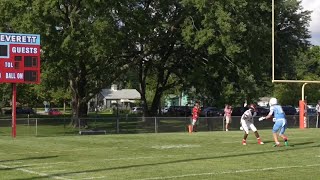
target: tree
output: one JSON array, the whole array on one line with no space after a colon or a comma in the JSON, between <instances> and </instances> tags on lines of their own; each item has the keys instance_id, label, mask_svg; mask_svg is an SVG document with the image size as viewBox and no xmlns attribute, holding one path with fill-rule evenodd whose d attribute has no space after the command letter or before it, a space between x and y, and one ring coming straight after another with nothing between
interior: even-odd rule
<instances>
[{"instance_id":1,"label":"tree","mask_svg":"<svg viewBox=\"0 0 320 180\"><path fill-rule=\"evenodd\" d=\"M251 1L241 0L237 1L231 0L204 1L188 0L183 0L184 6L191 6L196 12L185 23L185 27L183 30L184 37L187 42L197 50L203 51L206 56L208 61L204 70L205 74L199 77L206 83L201 84L202 89L216 98L215 101L221 105L223 101L232 102L239 104L245 100L253 101L262 95L268 94L272 94L271 75L271 1ZM307 28L310 20L310 12L302 10L301 2L293 0L281 0L276 2L276 70L277 78L283 78L294 77L295 72L292 65L297 54L301 50L307 48L309 44L307 40L310 36L309 32Z\"/></svg>"},{"instance_id":2,"label":"tree","mask_svg":"<svg viewBox=\"0 0 320 180\"><path fill-rule=\"evenodd\" d=\"M51 74L47 74L48 78L52 77L63 85L68 84L72 97L72 103L73 117L77 118L87 115L87 102L103 88L109 85L123 72L128 68L126 61L126 55L122 53L123 36L119 30L121 27L113 8L117 3L117 1L107 1L109 2L93 1L95 2L80 0L73 1L57 0L45 0L23 1L14 0L12 1L1 1L1 20L0 24L1 30L6 32L35 33L41 34L42 56L42 69ZM66 88L66 86L61 87Z\"/></svg>"},{"instance_id":3,"label":"tree","mask_svg":"<svg viewBox=\"0 0 320 180\"><path fill-rule=\"evenodd\" d=\"M119 10L119 17L123 23L123 28L124 34L127 34L128 50L127 54L131 54L132 68L131 73L134 74L136 81L132 85L140 92L144 109L145 115L152 115L156 114L161 102L161 98L164 92L170 89L182 87L185 71L191 68L187 66L198 59L194 59L195 53L187 46L183 42L180 26L186 17L187 11L181 5L178 0L168 1L144 1L138 0L136 1L127 1L128 5L123 3ZM148 99L148 92L152 93L151 99Z\"/></svg>"},{"instance_id":4,"label":"tree","mask_svg":"<svg viewBox=\"0 0 320 180\"><path fill-rule=\"evenodd\" d=\"M275 39L275 59L276 63L275 72L275 79L297 79L297 73L294 61L297 55L301 52L306 51L310 47L310 43L308 39L311 37L308 28L310 20L311 11L304 11L300 1L296 0L283 0L279 1L275 1L275 12L276 16L275 23L275 32L276 30Z\"/></svg>"}]
</instances>

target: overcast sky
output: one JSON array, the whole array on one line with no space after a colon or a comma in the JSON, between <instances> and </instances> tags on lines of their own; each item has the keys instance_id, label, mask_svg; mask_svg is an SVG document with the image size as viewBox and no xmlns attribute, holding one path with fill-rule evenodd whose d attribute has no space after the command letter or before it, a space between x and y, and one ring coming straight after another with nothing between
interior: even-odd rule
<instances>
[{"instance_id":1,"label":"overcast sky","mask_svg":"<svg viewBox=\"0 0 320 180\"><path fill-rule=\"evenodd\" d=\"M311 15L311 20L309 29L311 32L312 37L311 39L311 43L315 45L320 45L320 0L302 0L302 6L303 6L305 10L309 10L313 11Z\"/></svg>"}]
</instances>

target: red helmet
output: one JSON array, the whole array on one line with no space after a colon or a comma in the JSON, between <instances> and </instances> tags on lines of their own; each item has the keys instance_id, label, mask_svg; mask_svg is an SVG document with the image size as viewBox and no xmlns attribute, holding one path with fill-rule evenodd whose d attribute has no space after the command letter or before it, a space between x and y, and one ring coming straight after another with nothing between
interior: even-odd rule
<instances>
[{"instance_id":1,"label":"red helmet","mask_svg":"<svg viewBox=\"0 0 320 180\"><path fill-rule=\"evenodd\" d=\"M256 111L256 105L254 104L250 104L249 107L249 109L253 109L251 110Z\"/></svg>"}]
</instances>

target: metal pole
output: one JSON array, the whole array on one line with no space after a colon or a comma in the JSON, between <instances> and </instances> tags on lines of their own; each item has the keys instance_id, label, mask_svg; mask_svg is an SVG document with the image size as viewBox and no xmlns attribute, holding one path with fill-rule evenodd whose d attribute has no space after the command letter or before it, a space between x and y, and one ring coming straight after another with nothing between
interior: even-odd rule
<instances>
[{"instance_id":1,"label":"metal pole","mask_svg":"<svg viewBox=\"0 0 320 180\"><path fill-rule=\"evenodd\" d=\"M78 124L79 134L81 131L81 123L80 125L81 121L79 117L78 119Z\"/></svg>"},{"instance_id":2,"label":"metal pole","mask_svg":"<svg viewBox=\"0 0 320 180\"><path fill-rule=\"evenodd\" d=\"M36 137L38 133L37 129L38 125L37 127L38 121L37 120L39 119L36 119Z\"/></svg>"},{"instance_id":3,"label":"metal pole","mask_svg":"<svg viewBox=\"0 0 320 180\"><path fill-rule=\"evenodd\" d=\"M155 133L159 132L157 130L157 117L155 117L155 122L154 120L155 126Z\"/></svg>"},{"instance_id":4,"label":"metal pole","mask_svg":"<svg viewBox=\"0 0 320 180\"><path fill-rule=\"evenodd\" d=\"M119 133L119 113L118 100L116 101L117 103L117 115L116 128L117 133Z\"/></svg>"},{"instance_id":5,"label":"metal pole","mask_svg":"<svg viewBox=\"0 0 320 180\"><path fill-rule=\"evenodd\" d=\"M301 92L301 101L299 101L299 128L302 129L306 128L307 127L306 124L307 122L306 117L307 119L306 114L306 110L307 112L305 101L305 93L304 95L305 86L309 83L305 83L302 85Z\"/></svg>"},{"instance_id":6,"label":"metal pole","mask_svg":"<svg viewBox=\"0 0 320 180\"><path fill-rule=\"evenodd\" d=\"M301 100L304 101L305 95L304 97L304 92L305 86L309 83L305 83L302 85L302 89L301 93L302 95Z\"/></svg>"},{"instance_id":7,"label":"metal pole","mask_svg":"<svg viewBox=\"0 0 320 180\"><path fill-rule=\"evenodd\" d=\"M274 0L272 0L272 82L274 82L275 78L274 66L275 56L274 58L275 54L274 51L275 47L274 42L275 44L274 35L275 37L275 32L274 32L275 30L274 23L275 25L274 21L275 17L274 19Z\"/></svg>"},{"instance_id":8,"label":"metal pole","mask_svg":"<svg viewBox=\"0 0 320 180\"><path fill-rule=\"evenodd\" d=\"M14 83L12 83L12 137L15 138L16 136L16 84Z\"/></svg>"},{"instance_id":9,"label":"metal pole","mask_svg":"<svg viewBox=\"0 0 320 180\"><path fill-rule=\"evenodd\" d=\"M314 83L317 84L315 83L319 84L320 82L320 81L315 81L301 80L273 80L273 82L280 83Z\"/></svg>"},{"instance_id":10,"label":"metal pole","mask_svg":"<svg viewBox=\"0 0 320 180\"><path fill-rule=\"evenodd\" d=\"M223 117L222 122L223 120L222 125L222 131L224 131L225 127L225 121Z\"/></svg>"}]
</instances>

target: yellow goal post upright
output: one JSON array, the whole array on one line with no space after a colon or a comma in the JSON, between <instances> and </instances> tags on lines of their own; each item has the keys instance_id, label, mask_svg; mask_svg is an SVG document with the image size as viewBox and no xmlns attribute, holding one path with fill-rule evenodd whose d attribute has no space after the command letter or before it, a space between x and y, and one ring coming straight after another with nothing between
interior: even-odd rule
<instances>
[{"instance_id":1,"label":"yellow goal post upright","mask_svg":"<svg viewBox=\"0 0 320 180\"><path fill-rule=\"evenodd\" d=\"M307 84L312 83L316 84L316 83L320 84L320 81L299 80L276 80L275 77L275 69L274 71L275 63L275 20L275 5L274 1L276 0L272 0L272 83L299 83L303 84L302 86L301 95L302 93L301 100L299 100L299 125L300 129L303 129L307 127L306 117L307 107L306 100L305 102L304 95L304 89Z\"/></svg>"}]
</instances>

